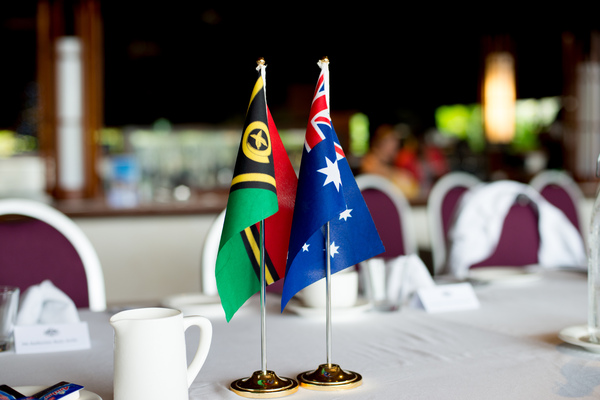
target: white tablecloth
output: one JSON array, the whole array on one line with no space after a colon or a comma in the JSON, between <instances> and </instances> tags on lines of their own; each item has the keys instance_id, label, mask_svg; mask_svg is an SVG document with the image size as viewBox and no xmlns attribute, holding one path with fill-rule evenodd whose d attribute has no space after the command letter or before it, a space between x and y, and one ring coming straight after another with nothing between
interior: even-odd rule
<instances>
[{"instance_id":1,"label":"white tablecloth","mask_svg":"<svg viewBox=\"0 0 600 400\"><path fill-rule=\"evenodd\" d=\"M587 304L587 280L584 274L560 271L546 271L542 280L515 285L489 285L475 287L482 308L476 310L429 314L421 310L405 309L396 313L363 312L346 318L333 317L332 362L363 375L363 386L346 391L332 392L311 391L303 388L287 398L296 399L542 399L591 399L600 397L600 356L560 341L556 335L564 327L586 324ZM108 322L111 313L93 313L83 311L80 316L90 324L92 349L52 354L24 355L0 352L0 381L12 386L31 385L48 385L64 380L80 383L106 400L112 400L113 331ZM221 317L213 320L214 333L211 351L203 368L190 389L190 399L241 399L228 389L231 381L248 376L260 368L260 317L256 299L252 299L228 325ZM290 313L278 314L278 299L268 297L267 333L268 337L267 367L283 377L296 377L298 373L314 369L326 360L324 319L311 319ZM187 334L192 340L198 334L192 330Z\"/></svg>"}]
</instances>

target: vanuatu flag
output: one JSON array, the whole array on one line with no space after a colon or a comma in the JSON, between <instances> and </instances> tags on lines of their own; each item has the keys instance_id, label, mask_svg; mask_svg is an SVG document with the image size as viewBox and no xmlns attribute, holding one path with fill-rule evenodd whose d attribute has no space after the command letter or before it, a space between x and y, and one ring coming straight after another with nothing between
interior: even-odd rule
<instances>
[{"instance_id":1,"label":"vanuatu flag","mask_svg":"<svg viewBox=\"0 0 600 400\"><path fill-rule=\"evenodd\" d=\"M264 66L259 69L259 76L254 87L247 112L231 185L224 223L215 270L217 285L222 305L228 321L247 300L260 289L260 222L279 212L275 172L274 149L282 149L278 135L274 144L272 140L271 130L276 130L268 112L265 93ZM273 260L265 253L265 275L267 284L273 283L283 276L284 267L275 268L274 262L281 264L279 260ZM271 232L274 237L279 236L277 232ZM267 225L265 237L270 232ZM289 232L281 236L289 238Z\"/></svg>"}]
</instances>

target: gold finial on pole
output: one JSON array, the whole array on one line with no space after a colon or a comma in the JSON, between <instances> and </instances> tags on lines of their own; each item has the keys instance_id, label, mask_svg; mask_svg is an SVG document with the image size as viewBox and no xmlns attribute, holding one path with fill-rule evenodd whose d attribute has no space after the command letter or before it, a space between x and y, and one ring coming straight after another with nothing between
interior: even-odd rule
<instances>
[{"instance_id":1,"label":"gold finial on pole","mask_svg":"<svg viewBox=\"0 0 600 400\"><path fill-rule=\"evenodd\" d=\"M317 63L318 66L322 69L328 69L329 59L327 56L323 56Z\"/></svg>"},{"instance_id":2,"label":"gold finial on pole","mask_svg":"<svg viewBox=\"0 0 600 400\"><path fill-rule=\"evenodd\" d=\"M263 71L263 73L266 67L266 63L264 58L262 57L261 57L256 61L257 63L256 71ZM263 79L264 79L264 75L263 75Z\"/></svg>"}]
</instances>

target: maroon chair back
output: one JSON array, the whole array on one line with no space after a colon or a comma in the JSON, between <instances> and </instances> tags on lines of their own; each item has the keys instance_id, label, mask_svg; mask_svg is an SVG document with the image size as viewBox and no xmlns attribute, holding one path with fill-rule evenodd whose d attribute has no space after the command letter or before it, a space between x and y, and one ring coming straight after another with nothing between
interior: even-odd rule
<instances>
[{"instance_id":1,"label":"maroon chair back","mask_svg":"<svg viewBox=\"0 0 600 400\"><path fill-rule=\"evenodd\" d=\"M400 215L392 199L383 192L376 189L369 188L360 190L370 212L380 237L385 248L385 252L377 256L386 260L407 254L404 244L405 238L403 237L402 222L402 215Z\"/></svg>"},{"instance_id":2,"label":"maroon chair back","mask_svg":"<svg viewBox=\"0 0 600 400\"><path fill-rule=\"evenodd\" d=\"M47 279L51 280L54 285L68 295L78 308L87 308L89 303L87 279L81 259L72 244L57 229L42 221L28 217L16 216L2 216L0 220L0 284L20 287L22 292L32 285L36 285Z\"/></svg>"},{"instance_id":3,"label":"maroon chair back","mask_svg":"<svg viewBox=\"0 0 600 400\"><path fill-rule=\"evenodd\" d=\"M580 226L577 208L573 201L573 199L569 193L562 186L555 184L547 184L540 192L543 197L549 202L562 211L575 227L580 232Z\"/></svg>"},{"instance_id":4,"label":"maroon chair back","mask_svg":"<svg viewBox=\"0 0 600 400\"><path fill-rule=\"evenodd\" d=\"M494 252L486 259L472 266L471 268L487 266L524 266L538 263L538 252L540 244L540 237L538 225L538 215L537 206L527 198L522 197L515 202L510 209L504 221L500 237Z\"/></svg>"}]
</instances>

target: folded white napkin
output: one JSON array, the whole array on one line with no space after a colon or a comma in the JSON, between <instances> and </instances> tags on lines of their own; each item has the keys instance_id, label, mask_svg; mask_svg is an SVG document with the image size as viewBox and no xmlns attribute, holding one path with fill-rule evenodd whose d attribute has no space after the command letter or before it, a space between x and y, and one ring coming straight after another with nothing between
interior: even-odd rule
<instances>
[{"instance_id":1,"label":"folded white napkin","mask_svg":"<svg viewBox=\"0 0 600 400\"><path fill-rule=\"evenodd\" d=\"M417 254L412 254L397 257L387 261L381 258L373 258L368 260L361 264L364 268L365 279L365 283L367 287L368 295L375 304L392 309L396 309L407 303L410 297L420 289L436 286L427 268Z\"/></svg>"},{"instance_id":2,"label":"folded white napkin","mask_svg":"<svg viewBox=\"0 0 600 400\"><path fill-rule=\"evenodd\" d=\"M30 325L56 323L74 323L79 322L79 318L75 304L66 294L59 289L49 280L45 280L41 283L30 287L23 293L20 304L17 320L17 325Z\"/></svg>"},{"instance_id":3,"label":"folded white napkin","mask_svg":"<svg viewBox=\"0 0 600 400\"><path fill-rule=\"evenodd\" d=\"M539 213L540 246L538 252L538 260L541 267L557 267L586 265L585 249L581 235L562 212L546 200L529 185L511 181L498 181L492 183L479 185L468 192L462 198L457 211L457 217L450 232L449 272L456 277L462 279L466 277L470 266L490 256L499 240L505 217L518 196L522 193L537 205Z\"/></svg>"}]
</instances>

